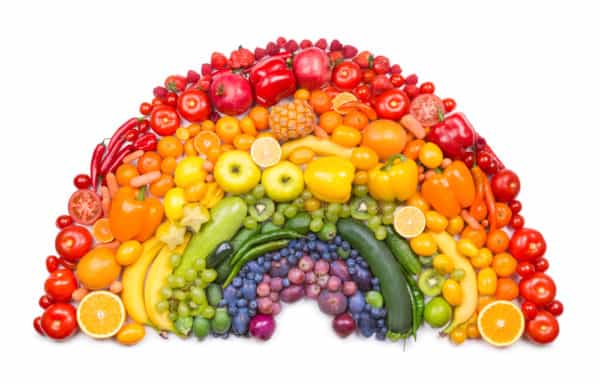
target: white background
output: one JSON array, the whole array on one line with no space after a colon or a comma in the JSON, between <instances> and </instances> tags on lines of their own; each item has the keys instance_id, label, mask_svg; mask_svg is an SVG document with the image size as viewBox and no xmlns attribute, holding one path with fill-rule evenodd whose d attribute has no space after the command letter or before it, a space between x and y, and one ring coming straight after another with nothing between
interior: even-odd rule
<instances>
[{"instance_id":1,"label":"white background","mask_svg":"<svg viewBox=\"0 0 600 385\"><path fill-rule=\"evenodd\" d=\"M307 383L408 381L492 384L518 380L596 378L598 331L598 135L600 110L598 100L598 12L587 2L474 2L470 5L451 2L306 1L262 3L257 2L191 1L185 4L174 1L110 4L106 2L54 2L4 1L0 7L0 133L1 178L0 193L2 329L0 377L3 384L40 382L89 384L199 381ZM409 73L417 72L423 81L435 81L440 97L452 96L505 162L521 176L526 223L542 231L549 245L550 272L558 284L558 296L565 304L566 312L560 319L561 335L553 345L542 348L523 341L506 350L496 350L479 341L455 347L424 328L417 342L402 346L354 337L343 341L333 334L329 320L319 313L314 302L285 306L274 338L266 344L243 340L181 341L174 337L165 342L152 335L134 348L125 348L111 341L95 342L81 335L63 344L38 337L30 322L40 311L36 304L45 278L44 257L53 252L54 218L65 211L73 175L86 171L92 148L126 118L136 114L139 103L150 99L152 88L170 74L199 68L215 49L228 53L240 44L253 48L283 35L299 39L334 38L391 58Z\"/></svg>"}]
</instances>

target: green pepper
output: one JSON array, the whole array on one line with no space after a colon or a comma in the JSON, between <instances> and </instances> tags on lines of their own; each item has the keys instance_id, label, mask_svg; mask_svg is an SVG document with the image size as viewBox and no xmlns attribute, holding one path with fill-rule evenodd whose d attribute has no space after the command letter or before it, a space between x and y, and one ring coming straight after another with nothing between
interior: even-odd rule
<instances>
[{"instance_id":1,"label":"green pepper","mask_svg":"<svg viewBox=\"0 0 600 385\"><path fill-rule=\"evenodd\" d=\"M284 239L282 240L272 241L267 243L263 243L255 247L250 249L240 257L238 262L235 265L223 285L223 288L227 287L242 268L245 264L258 257L266 253L273 251L278 250L284 247L289 243L290 239Z\"/></svg>"},{"instance_id":2,"label":"green pepper","mask_svg":"<svg viewBox=\"0 0 600 385\"><path fill-rule=\"evenodd\" d=\"M244 254L254 246L262 244L268 242L274 241L286 238L291 239L295 239L304 237L302 235L294 231L282 229L283 230L277 230L264 234L256 235L247 240L241 247L234 255L231 260L230 265L235 266L239 261Z\"/></svg>"}]
</instances>

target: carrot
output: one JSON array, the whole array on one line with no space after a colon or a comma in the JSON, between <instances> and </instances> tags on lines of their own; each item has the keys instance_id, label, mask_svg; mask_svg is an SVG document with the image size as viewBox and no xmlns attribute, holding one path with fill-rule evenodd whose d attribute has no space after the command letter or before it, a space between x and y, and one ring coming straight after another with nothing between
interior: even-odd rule
<instances>
[{"instance_id":1,"label":"carrot","mask_svg":"<svg viewBox=\"0 0 600 385\"><path fill-rule=\"evenodd\" d=\"M104 186L101 186L102 206L105 217L109 215L111 199L108 187Z\"/></svg>"},{"instance_id":2,"label":"carrot","mask_svg":"<svg viewBox=\"0 0 600 385\"><path fill-rule=\"evenodd\" d=\"M130 181L130 186L136 188L141 187L145 185L150 184L158 180L161 176L161 172L159 171L151 171L144 174L133 177Z\"/></svg>"},{"instance_id":3,"label":"carrot","mask_svg":"<svg viewBox=\"0 0 600 385\"><path fill-rule=\"evenodd\" d=\"M496 230L496 201L492 191L490 183L488 178L484 175L484 190L485 200L488 212L489 230L490 234Z\"/></svg>"},{"instance_id":4,"label":"carrot","mask_svg":"<svg viewBox=\"0 0 600 385\"><path fill-rule=\"evenodd\" d=\"M108 188L110 195L111 198L114 197L117 192L119 188L117 180L115 174L111 172L110 172L105 175L106 180L106 185Z\"/></svg>"},{"instance_id":5,"label":"carrot","mask_svg":"<svg viewBox=\"0 0 600 385\"><path fill-rule=\"evenodd\" d=\"M461 212L461 216L466 223L471 227L477 230L481 228L481 227L480 223L466 210L464 208Z\"/></svg>"},{"instance_id":6,"label":"carrot","mask_svg":"<svg viewBox=\"0 0 600 385\"><path fill-rule=\"evenodd\" d=\"M488 179L483 173L480 168L476 166L472 169L472 173L475 183L476 191L476 195L474 200L470 208L470 215L479 221L483 220L487 215L487 209L484 200L485 191L484 190L484 184L483 179Z\"/></svg>"},{"instance_id":7,"label":"carrot","mask_svg":"<svg viewBox=\"0 0 600 385\"><path fill-rule=\"evenodd\" d=\"M142 150L137 150L133 152L124 157L122 163L127 164L125 163L130 163L140 158L144 153L144 151Z\"/></svg>"},{"instance_id":8,"label":"carrot","mask_svg":"<svg viewBox=\"0 0 600 385\"><path fill-rule=\"evenodd\" d=\"M401 118L400 122L407 130L413 134L416 138L421 139L425 138L426 134L425 130L422 125L415 117L410 114L406 114Z\"/></svg>"}]
</instances>

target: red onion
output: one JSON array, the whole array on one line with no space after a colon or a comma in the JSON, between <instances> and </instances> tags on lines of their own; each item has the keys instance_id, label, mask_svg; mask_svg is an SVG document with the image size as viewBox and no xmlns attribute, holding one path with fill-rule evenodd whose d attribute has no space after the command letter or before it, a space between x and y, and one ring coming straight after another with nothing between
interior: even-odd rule
<instances>
[{"instance_id":1,"label":"red onion","mask_svg":"<svg viewBox=\"0 0 600 385\"><path fill-rule=\"evenodd\" d=\"M333 328L337 334L341 337L346 337L352 333L356 328L356 323L352 317L347 313L343 313L336 316L333 321Z\"/></svg>"},{"instance_id":2,"label":"red onion","mask_svg":"<svg viewBox=\"0 0 600 385\"><path fill-rule=\"evenodd\" d=\"M273 334L275 330L275 321L272 316L268 315L259 314L259 315L254 316L250 322L249 330L251 335L259 339L264 340L268 340Z\"/></svg>"}]
</instances>

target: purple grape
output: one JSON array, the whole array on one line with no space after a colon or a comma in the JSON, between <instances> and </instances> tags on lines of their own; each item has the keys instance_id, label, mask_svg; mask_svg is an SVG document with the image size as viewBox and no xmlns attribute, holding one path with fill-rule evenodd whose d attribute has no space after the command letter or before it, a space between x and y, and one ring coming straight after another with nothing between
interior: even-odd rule
<instances>
[{"instance_id":1,"label":"purple grape","mask_svg":"<svg viewBox=\"0 0 600 385\"><path fill-rule=\"evenodd\" d=\"M298 267L304 272L308 272L312 270L314 266L314 261L307 255L303 255L300 259L298 263Z\"/></svg>"},{"instance_id":2,"label":"purple grape","mask_svg":"<svg viewBox=\"0 0 600 385\"><path fill-rule=\"evenodd\" d=\"M298 285L303 283L305 278L305 272L300 269L296 267L294 267L289 270L288 274L288 278L291 283L294 284Z\"/></svg>"},{"instance_id":3,"label":"purple grape","mask_svg":"<svg viewBox=\"0 0 600 385\"><path fill-rule=\"evenodd\" d=\"M279 301L280 295L280 293L278 292L271 292L269 296L269 297L271 300L271 301L275 302Z\"/></svg>"},{"instance_id":4,"label":"purple grape","mask_svg":"<svg viewBox=\"0 0 600 385\"><path fill-rule=\"evenodd\" d=\"M345 296L339 292L331 292L327 290L323 290L319 295L318 300L319 307L321 311L327 314L333 315L337 315L342 313L346 310L348 302Z\"/></svg>"},{"instance_id":5,"label":"purple grape","mask_svg":"<svg viewBox=\"0 0 600 385\"><path fill-rule=\"evenodd\" d=\"M281 311L282 307L280 303L278 302L274 302L272 306L272 314L275 315L279 314Z\"/></svg>"},{"instance_id":6,"label":"purple grape","mask_svg":"<svg viewBox=\"0 0 600 385\"><path fill-rule=\"evenodd\" d=\"M331 267L330 271L332 275L334 275L338 277L343 281L347 281L351 279L351 277L348 271L348 267L346 263L340 260L336 260L331 263Z\"/></svg>"},{"instance_id":7,"label":"purple grape","mask_svg":"<svg viewBox=\"0 0 600 385\"><path fill-rule=\"evenodd\" d=\"M283 287L282 278L280 277L274 277L276 278L271 278L270 283L270 287L271 291L277 292L281 291Z\"/></svg>"},{"instance_id":8,"label":"purple grape","mask_svg":"<svg viewBox=\"0 0 600 385\"><path fill-rule=\"evenodd\" d=\"M271 314L273 310L273 306L272 308L273 303L270 298L264 297L257 299L258 310L260 313L265 314Z\"/></svg>"},{"instance_id":9,"label":"purple grape","mask_svg":"<svg viewBox=\"0 0 600 385\"><path fill-rule=\"evenodd\" d=\"M270 290L270 286L268 283L262 282L257 287L256 291L258 296L261 297L266 297L270 294L271 288Z\"/></svg>"},{"instance_id":10,"label":"purple grape","mask_svg":"<svg viewBox=\"0 0 600 385\"><path fill-rule=\"evenodd\" d=\"M270 271L270 275L273 277L280 277L282 278L287 276L290 267L288 262L287 259L281 259L283 260L273 262Z\"/></svg>"},{"instance_id":11,"label":"purple grape","mask_svg":"<svg viewBox=\"0 0 600 385\"><path fill-rule=\"evenodd\" d=\"M290 303L295 302L302 298L304 294L304 291L302 286L298 285L290 285L290 286L281 291L281 295L280 297L283 302Z\"/></svg>"},{"instance_id":12,"label":"purple grape","mask_svg":"<svg viewBox=\"0 0 600 385\"><path fill-rule=\"evenodd\" d=\"M337 276L330 276L328 281L327 284L327 289L330 291L334 291L334 292L339 290L342 284L342 283L341 279Z\"/></svg>"},{"instance_id":13,"label":"purple grape","mask_svg":"<svg viewBox=\"0 0 600 385\"><path fill-rule=\"evenodd\" d=\"M310 284L312 284L316 282L317 281L317 277L315 273L312 271L310 271L305 273L305 283Z\"/></svg>"},{"instance_id":14,"label":"purple grape","mask_svg":"<svg viewBox=\"0 0 600 385\"><path fill-rule=\"evenodd\" d=\"M305 291L307 297L312 299L316 299L318 297L321 290L321 288L316 284L311 284L306 286Z\"/></svg>"}]
</instances>

